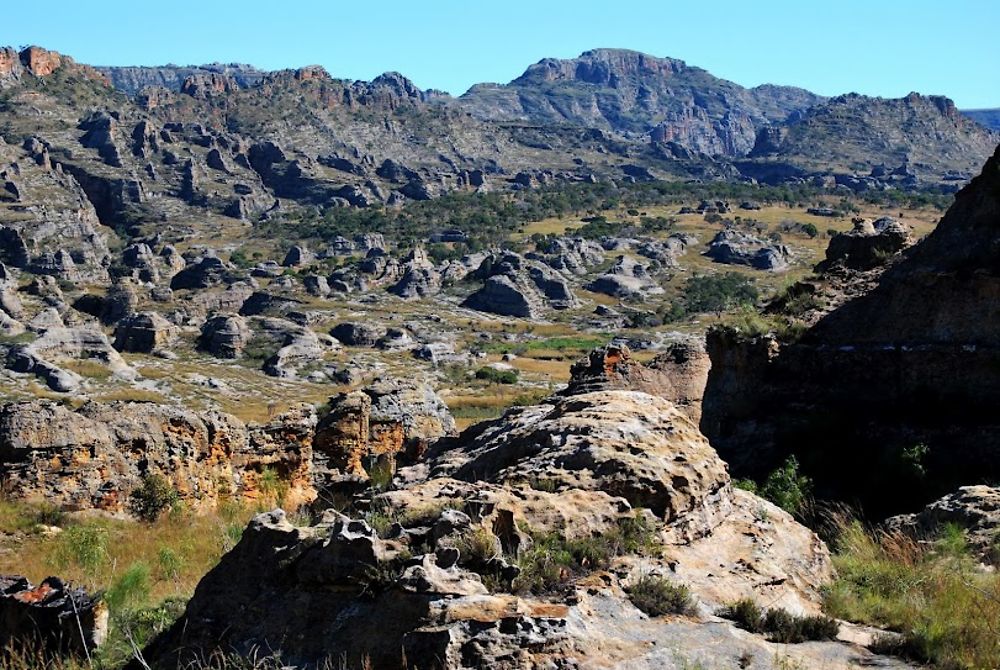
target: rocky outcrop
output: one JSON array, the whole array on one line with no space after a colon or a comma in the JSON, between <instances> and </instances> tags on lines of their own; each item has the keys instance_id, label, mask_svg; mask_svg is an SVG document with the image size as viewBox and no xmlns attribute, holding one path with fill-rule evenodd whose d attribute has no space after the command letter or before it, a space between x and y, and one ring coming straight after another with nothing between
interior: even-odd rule
<instances>
[{"instance_id":1,"label":"rocky outcrop","mask_svg":"<svg viewBox=\"0 0 1000 670\"><path fill-rule=\"evenodd\" d=\"M1000 565L1000 487L983 485L963 487L929 504L921 512L893 517L885 521L885 526L891 531L904 533L918 539L934 539L949 525L961 528L971 549L976 552L985 560Z\"/></svg>"},{"instance_id":2,"label":"rocky outcrop","mask_svg":"<svg viewBox=\"0 0 1000 670\"><path fill-rule=\"evenodd\" d=\"M126 352L149 353L160 350L165 350L173 341L177 337L178 331L177 327L155 312L138 313L119 322L116 328L114 346L119 351Z\"/></svg>"},{"instance_id":3,"label":"rocky outcrop","mask_svg":"<svg viewBox=\"0 0 1000 670\"><path fill-rule=\"evenodd\" d=\"M852 269L867 270L883 263L888 259L913 244L914 241L910 232L904 225L890 217L883 217L872 222L862 219L856 220L851 231L836 234L830 241L826 253L826 260L816 269L823 271L836 264Z\"/></svg>"},{"instance_id":4,"label":"rocky outcrop","mask_svg":"<svg viewBox=\"0 0 1000 670\"><path fill-rule=\"evenodd\" d=\"M329 412L318 424L314 445L315 459L319 470L327 469L333 477L339 476L368 478L368 469L377 464L392 469L398 460L412 462L422 455L430 442L455 432L455 422L441 398L426 384L382 378L359 390L341 394L329 399Z\"/></svg>"},{"instance_id":5,"label":"rocky outcrop","mask_svg":"<svg viewBox=\"0 0 1000 670\"><path fill-rule=\"evenodd\" d=\"M384 331L368 324L353 322L345 322L337 325L331 329L330 333L336 340L345 345L350 346L359 346L370 347L375 345L379 338L383 335Z\"/></svg>"},{"instance_id":6,"label":"rocky outcrop","mask_svg":"<svg viewBox=\"0 0 1000 670\"><path fill-rule=\"evenodd\" d=\"M230 283L234 278L232 269L219 258L213 255L206 255L188 266L173 276L170 285L171 289L204 289L224 283Z\"/></svg>"},{"instance_id":7,"label":"rocky outcrop","mask_svg":"<svg viewBox=\"0 0 1000 670\"><path fill-rule=\"evenodd\" d=\"M672 661L655 641L699 640L684 649L700 662L730 661L737 643L752 646L759 658L771 659L778 648L707 615L723 602L749 596L799 612L816 612L822 584L833 574L823 543L779 509L729 485L725 467L691 423L664 400L636 392L606 390L510 411L502 418L432 447L427 463L401 470L395 490L378 495L372 508L399 521L382 532L330 509L315 526L295 527L279 509L252 520L241 541L200 584L182 619L143 652L153 668L167 668L222 648L246 656L267 647L289 667L315 667L330 658L387 669L421 658L428 668L620 667L655 668ZM516 587L520 569L513 560L553 533L568 541L600 538L627 523L647 527L655 547L647 553L635 548L610 557L610 564L588 564L556 577L556 588L532 590ZM647 618L628 599L629 584L653 573L691 586L698 615ZM831 644L781 646L798 663L837 658L840 667L881 660L854 646Z\"/></svg>"},{"instance_id":8,"label":"rocky outcrop","mask_svg":"<svg viewBox=\"0 0 1000 670\"><path fill-rule=\"evenodd\" d=\"M126 512L130 492L140 485L144 475L158 474L166 478L183 499L194 508L210 509L222 500L267 500L261 481L265 470L270 470L289 486L284 504L293 507L311 501L315 494L311 478L312 437L316 418L311 407L293 409L266 425L246 425L233 416L212 411L199 414L174 406L132 402L89 403L75 411L57 403L36 401L5 404L0 410L0 460L11 499L41 501L69 510L101 509L116 513Z\"/></svg>"},{"instance_id":9,"label":"rocky outcrop","mask_svg":"<svg viewBox=\"0 0 1000 670\"><path fill-rule=\"evenodd\" d=\"M705 255L720 263L729 264L747 265L761 270L780 271L787 269L791 256L791 251L785 245L766 242L752 235L731 229L718 232L710 242Z\"/></svg>"},{"instance_id":10,"label":"rocky outcrop","mask_svg":"<svg viewBox=\"0 0 1000 670\"><path fill-rule=\"evenodd\" d=\"M84 589L71 587L57 577L48 577L36 586L22 576L0 575L0 642L7 648L31 649L38 644L39 651L50 657L69 655L81 658L87 657L105 641L108 631L109 612L100 594L88 594Z\"/></svg>"},{"instance_id":11,"label":"rocky outcrop","mask_svg":"<svg viewBox=\"0 0 1000 670\"><path fill-rule=\"evenodd\" d=\"M125 362L100 330L84 327L72 328L54 327L49 329L31 343L16 345L10 349L7 356L7 368L17 372L34 374L43 380L53 391L70 392L77 390L83 382L81 375L64 368L64 361L85 360L105 366L108 374L124 380L134 380L138 374Z\"/></svg>"},{"instance_id":12,"label":"rocky outcrop","mask_svg":"<svg viewBox=\"0 0 1000 670\"><path fill-rule=\"evenodd\" d=\"M549 267L536 261L530 261L515 253L507 252L501 255L487 258L475 273L477 279L485 280L483 287L466 298L462 304L466 307L499 315L532 318L540 318L547 309L566 309L576 306L578 302L567 282Z\"/></svg>"},{"instance_id":13,"label":"rocky outcrop","mask_svg":"<svg viewBox=\"0 0 1000 670\"><path fill-rule=\"evenodd\" d=\"M252 331L244 318L236 315L219 314L211 317L202 326L197 346L219 358L233 359L240 357L252 337Z\"/></svg>"},{"instance_id":14,"label":"rocky outcrop","mask_svg":"<svg viewBox=\"0 0 1000 670\"><path fill-rule=\"evenodd\" d=\"M672 403L692 421L696 423L701 419L701 402L711 362L700 339L690 338L672 343L652 360L645 364L637 362L627 346L612 344L596 349L572 366L570 382L560 395L572 396L602 390L618 389L639 391L664 398Z\"/></svg>"},{"instance_id":15,"label":"rocky outcrop","mask_svg":"<svg viewBox=\"0 0 1000 670\"><path fill-rule=\"evenodd\" d=\"M608 295L619 298L644 300L651 295L663 293L663 289L654 282L648 268L625 255L617 257L614 265L604 274L599 276L586 286L587 290Z\"/></svg>"},{"instance_id":16,"label":"rocky outcrop","mask_svg":"<svg viewBox=\"0 0 1000 670\"><path fill-rule=\"evenodd\" d=\"M708 347L712 361L703 407L702 429L725 459L741 474L767 472L791 451L817 483L818 493L841 499L860 499L871 514L883 516L912 509L962 485L1000 478L1000 448L995 407L1000 400L1000 329L1000 278L997 273L1000 232L1000 149L977 178L961 192L934 232L885 268L873 289L827 314L794 343L782 343L770 338L750 339L728 331L710 333Z\"/></svg>"},{"instance_id":17,"label":"rocky outcrop","mask_svg":"<svg viewBox=\"0 0 1000 670\"><path fill-rule=\"evenodd\" d=\"M389 288L390 292L405 299L415 299L434 295L440 291L442 282L441 275L422 248L415 248L403 261L403 275L399 281Z\"/></svg>"}]
</instances>

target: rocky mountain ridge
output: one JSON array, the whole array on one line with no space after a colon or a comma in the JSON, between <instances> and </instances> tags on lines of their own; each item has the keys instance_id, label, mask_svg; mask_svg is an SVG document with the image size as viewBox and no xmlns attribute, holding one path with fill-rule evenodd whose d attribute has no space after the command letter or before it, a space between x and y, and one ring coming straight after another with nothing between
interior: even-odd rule
<instances>
[{"instance_id":1,"label":"rocky mountain ridge","mask_svg":"<svg viewBox=\"0 0 1000 670\"><path fill-rule=\"evenodd\" d=\"M98 68L93 70L156 116L183 111L186 119L211 119L249 136L274 138L339 171L379 181L372 173L387 157L420 174L422 182L408 190L420 197L454 189L466 169L514 176L533 167L580 178L594 173L621 179L624 167L638 163L664 172L714 178L747 177L769 183L821 178L852 188L950 188L973 173L1000 135L957 114L949 101L913 95L896 101L852 95L827 99L799 88L769 85L747 89L680 61L619 49L595 49L573 59L545 59L508 84L479 84L458 98L432 90L422 91L399 73L387 73L368 83L334 79L320 66L268 73L240 64L152 68ZM386 150L381 157L366 150L374 136ZM393 115L392 123L380 128L370 113ZM354 205L372 201L373 195L347 198ZM269 113L261 106L264 96L277 103ZM197 98L205 104L189 105L186 97ZM924 139L919 144L906 139L918 135ZM842 128L845 113L854 119ZM302 114L302 123L288 123ZM364 191L364 180L353 180Z\"/></svg>"}]
</instances>

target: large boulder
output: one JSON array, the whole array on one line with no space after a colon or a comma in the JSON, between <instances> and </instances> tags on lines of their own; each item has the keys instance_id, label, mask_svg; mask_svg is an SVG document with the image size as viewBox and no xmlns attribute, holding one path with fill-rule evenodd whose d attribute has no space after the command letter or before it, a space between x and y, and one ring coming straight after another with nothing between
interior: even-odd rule
<instances>
[{"instance_id":1,"label":"large boulder","mask_svg":"<svg viewBox=\"0 0 1000 670\"><path fill-rule=\"evenodd\" d=\"M119 322L116 328L114 346L119 351L126 352L149 353L164 349L171 344L178 334L178 328L156 312L142 312L133 315Z\"/></svg>"},{"instance_id":2,"label":"large boulder","mask_svg":"<svg viewBox=\"0 0 1000 670\"><path fill-rule=\"evenodd\" d=\"M208 319L202 326L200 336L198 340L198 347L217 357L230 359L239 358L252 338L252 332L245 318L237 315L227 314L217 314Z\"/></svg>"},{"instance_id":3,"label":"large boulder","mask_svg":"<svg viewBox=\"0 0 1000 670\"><path fill-rule=\"evenodd\" d=\"M785 245L778 243L770 243L750 234L730 229L719 232L710 242L705 255L720 263L728 264L747 265L760 270L781 271L787 269L791 258L791 252Z\"/></svg>"},{"instance_id":4,"label":"large boulder","mask_svg":"<svg viewBox=\"0 0 1000 670\"><path fill-rule=\"evenodd\" d=\"M890 217L883 217L872 223L862 219L856 220L851 231L836 234L831 239L826 252L826 259L818 268L821 272L836 264L852 269L865 270L881 264L904 249L912 245L914 241L909 229L905 225Z\"/></svg>"},{"instance_id":5,"label":"large boulder","mask_svg":"<svg viewBox=\"0 0 1000 670\"><path fill-rule=\"evenodd\" d=\"M506 252L501 255L488 257L473 274L484 282L482 288L467 297L462 306L499 315L532 318L540 318L547 309L565 309L574 307L579 304L565 279L549 267L536 261L532 261L512 252Z\"/></svg>"},{"instance_id":6,"label":"large boulder","mask_svg":"<svg viewBox=\"0 0 1000 670\"><path fill-rule=\"evenodd\" d=\"M894 516L887 520L885 525L891 530L905 533L919 539L933 538L939 534L949 525L963 529L970 547L989 561L1000 564L1000 487L984 485L962 486L956 491L929 504L918 513Z\"/></svg>"},{"instance_id":7,"label":"large boulder","mask_svg":"<svg viewBox=\"0 0 1000 670\"><path fill-rule=\"evenodd\" d=\"M36 586L23 576L3 575L0 579L0 641L13 648L32 649L37 645L41 653L51 657L70 655L81 658L87 656L97 649L107 639L109 615L108 609L100 594L90 594L82 588L75 588L55 577L48 577Z\"/></svg>"}]
</instances>

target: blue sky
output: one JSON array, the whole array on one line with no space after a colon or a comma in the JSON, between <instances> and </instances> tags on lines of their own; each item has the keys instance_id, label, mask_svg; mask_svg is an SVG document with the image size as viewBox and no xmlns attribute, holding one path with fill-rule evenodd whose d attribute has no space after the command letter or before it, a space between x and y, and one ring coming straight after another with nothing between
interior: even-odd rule
<instances>
[{"instance_id":1,"label":"blue sky","mask_svg":"<svg viewBox=\"0 0 1000 670\"><path fill-rule=\"evenodd\" d=\"M479 0L316 2L149 0L5 2L0 43L16 46L38 44L92 64L184 64L216 61L247 62L269 69L321 64L337 77L369 79L384 71L399 70L424 88L438 88L459 94L478 81L509 81L542 57L571 57L593 47L622 47L680 59L747 86L765 83L796 85L829 95L853 91L896 98L912 91L949 95L963 108L1000 107L1000 0L710 1Z\"/></svg>"}]
</instances>

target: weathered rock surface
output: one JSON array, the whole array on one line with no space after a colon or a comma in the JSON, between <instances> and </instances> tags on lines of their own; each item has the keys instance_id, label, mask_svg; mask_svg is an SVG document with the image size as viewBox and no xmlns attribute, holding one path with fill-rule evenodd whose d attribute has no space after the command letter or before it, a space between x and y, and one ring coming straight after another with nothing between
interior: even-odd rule
<instances>
[{"instance_id":1,"label":"weathered rock surface","mask_svg":"<svg viewBox=\"0 0 1000 670\"><path fill-rule=\"evenodd\" d=\"M856 221L851 231L837 234L831 239L826 252L826 260L818 269L822 270L834 264L839 264L851 269L864 270L883 263L892 256L912 245L914 241L908 229L903 224L889 217L884 217L872 222L862 220Z\"/></svg>"},{"instance_id":2,"label":"weathered rock surface","mask_svg":"<svg viewBox=\"0 0 1000 670\"><path fill-rule=\"evenodd\" d=\"M328 469L333 474L367 479L369 467L378 464L392 468L397 460L413 462L425 452L429 443L441 437L455 433L455 422L441 398L426 384L383 378L359 390L340 394L329 400L329 413L318 424L314 446L315 460L319 470Z\"/></svg>"},{"instance_id":3,"label":"weathered rock surface","mask_svg":"<svg viewBox=\"0 0 1000 670\"><path fill-rule=\"evenodd\" d=\"M466 307L499 315L532 318L540 318L547 309L566 309L576 306L578 302L567 282L549 267L536 261L530 261L515 253L507 252L499 256L488 257L475 273L476 278L484 280L483 287L469 296L462 304Z\"/></svg>"},{"instance_id":4,"label":"weathered rock surface","mask_svg":"<svg viewBox=\"0 0 1000 670\"><path fill-rule=\"evenodd\" d=\"M7 367L17 372L32 373L44 380L51 389L60 392L70 392L76 390L83 381L80 375L60 366L63 360L87 360L96 361L107 367L109 374L129 381L138 375L120 356L103 332L94 328L80 327L76 328L50 328L31 343L13 346L7 355Z\"/></svg>"},{"instance_id":5,"label":"weathered rock surface","mask_svg":"<svg viewBox=\"0 0 1000 670\"><path fill-rule=\"evenodd\" d=\"M587 285L587 290L625 299L645 299L651 295L663 293L663 289L654 281L648 268L625 255L620 255L607 273L603 274Z\"/></svg>"},{"instance_id":6,"label":"weathered rock surface","mask_svg":"<svg viewBox=\"0 0 1000 670\"><path fill-rule=\"evenodd\" d=\"M785 245L769 243L749 234L730 229L719 232L710 242L705 255L720 263L746 265L763 270L779 271L787 269L791 255L789 249Z\"/></svg>"},{"instance_id":7,"label":"weathered rock surface","mask_svg":"<svg viewBox=\"0 0 1000 670\"><path fill-rule=\"evenodd\" d=\"M148 353L167 348L177 336L178 332L177 327L155 312L141 312L119 322L116 328L114 346L118 351L129 352Z\"/></svg>"},{"instance_id":8,"label":"weathered rock surface","mask_svg":"<svg viewBox=\"0 0 1000 670\"><path fill-rule=\"evenodd\" d=\"M710 360L701 341L693 337L670 344L665 351L646 364L642 364L635 360L627 346L614 344L596 349L572 366L570 383L559 395L576 395L595 391L619 389L638 391L661 397L671 402L690 419L696 423L701 419L701 402L708 376Z\"/></svg>"},{"instance_id":9,"label":"weathered rock surface","mask_svg":"<svg viewBox=\"0 0 1000 670\"><path fill-rule=\"evenodd\" d=\"M381 536L368 525L330 510L313 527L294 527L280 510L255 518L238 546L202 581L181 620L143 652L154 668L166 668L221 648L248 656L261 647L277 652L285 666L310 669L333 657L347 663L365 661L378 670L423 658L428 668L672 668L688 662L729 662L742 651L751 650L755 666L778 669L781 660L846 670L854 664L878 663L891 668L907 667L843 642L776 646L710 615L721 603L748 596L799 612L817 612L821 586L832 574L823 542L776 507L729 486L727 471L692 424L664 400L636 392L606 390L510 411L504 417L432 448L428 463L401 470L395 490L379 495L379 510L400 520ZM638 512L652 524L662 552L617 557L608 569L570 577L559 589L538 594L509 592L519 570L507 559L529 549L532 532L558 532L568 538L595 537ZM632 605L626 592L633 579L652 572L691 586L699 612L691 617L647 617ZM494 556L469 551L465 539L473 533L494 543ZM527 480L551 476L553 482L536 489ZM648 501L661 511L634 509L629 497L639 505Z\"/></svg>"},{"instance_id":10,"label":"weathered rock surface","mask_svg":"<svg viewBox=\"0 0 1000 670\"><path fill-rule=\"evenodd\" d=\"M970 547L988 561L1000 564L1000 487L983 485L963 487L931 503L918 513L896 516L887 520L885 524L890 530L906 533L919 539L933 538L943 530L946 525L954 525L964 530Z\"/></svg>"},{"instance_id":11,"label":"weathered rock surface","mask_svg":"<svg viewBox=\"0 0 1000 670\"><path fill-rule=\"evenodd\" d=\"M221 314L212 316L203 324L198 342L198 346L219 358L239 358L252 337L252 332L245 318L237 315L229 315Z\"/></svg>"},{"instance_id":12,"label":"weathered rock surface","mask_svg":"<svg viewBox=\"0 0 1000 670\"><path fill-rule=\"evenodd\" d=\"M46 400L5 404L0 410L0 456L8 493L13 499L45 502L69 510L101 509L117 513L126 512L129 493L140 484L144 474L162 474L193 508L210 508L226 497L249 500L262 499L260 479L265 468L271 468L290 485L285 504L292 507L311 501L315 494L310 475L315 414L309 405L293 409L266 425L246 425L233 416L212 411L199 414L173 406L132 402L88 403L76 411Z\"/></svg>"}]
</instances>

